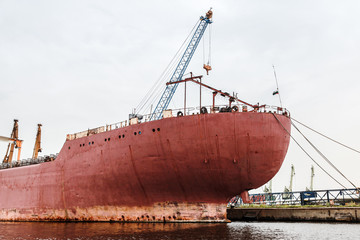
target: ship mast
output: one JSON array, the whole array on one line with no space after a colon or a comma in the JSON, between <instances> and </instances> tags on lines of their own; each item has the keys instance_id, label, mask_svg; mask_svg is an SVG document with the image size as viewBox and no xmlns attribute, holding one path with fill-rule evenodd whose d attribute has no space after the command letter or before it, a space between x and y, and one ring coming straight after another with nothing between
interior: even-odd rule
<instances>
[{"instance_id":1,"label":"ship mast","mask_svg":"<svg viewBox=\"0 0 360 240\"><path fill-rule=\"evenodd\" d=\"M265 107L265 105L260 105L262 106L257 105L253 105L246 102L234 96L231 96L229 93L223 92L222 91L209 86L201 82L201 80L203 76L202 75L198 76L192 76L191 74L191 77L181 80L173 82L167 82L166 84L167 86L181 83L192 82L197 84L201 86L209 89L213 91L213 110L215 107L215 96L218 94L222 95L221 96L229 98L229 106L231 109L231 103L235 101L239 102L243 104L251 107L255 109L253 110L257 110L260 108ZM185 103L186 105L186 101L185 99ZM200 80L195 80L198 79Z\"/></svg>"}]
</instances>

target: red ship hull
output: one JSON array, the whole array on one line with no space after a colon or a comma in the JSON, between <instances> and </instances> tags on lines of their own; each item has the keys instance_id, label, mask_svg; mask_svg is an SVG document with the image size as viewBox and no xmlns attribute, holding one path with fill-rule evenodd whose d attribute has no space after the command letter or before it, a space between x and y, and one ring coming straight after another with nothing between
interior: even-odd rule
<instances>
[{"instance_id":1,"label":"red ship hull","mask_svg":"<svg viewBox=\"0 0 360 240\"><path fill-rule=\"evenodd\" d=\"M55 161L33 165L0 170L0 220L40 221L44 220L89 221L219 221L226 219L226 203L230 198L247 190L257 188L271 179L280 169L289 145L289 136L283 126L290 132L290 119L286 116L276 114L282 126L271 113L249 112L205 114L169 118L133 125L77 139L66 141Z\"/></svg>"}]
</instances>

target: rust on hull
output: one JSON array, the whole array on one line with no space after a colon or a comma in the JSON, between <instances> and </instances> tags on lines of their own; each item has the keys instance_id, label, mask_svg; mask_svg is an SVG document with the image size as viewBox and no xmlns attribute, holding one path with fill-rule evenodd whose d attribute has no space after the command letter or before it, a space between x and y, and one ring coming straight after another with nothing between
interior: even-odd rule
<instances>
[{"instance_id":1,"label":"rust on hull","mask_svg":"<svg viewBox=\"0 0 360 240\"><path fill-rule=\"evenodd\" d=\"M223 222L226 218L226 204L191 203L162 202L164 203L157 203L151 206L145 207L127 207L105 206L96 206L89 208L74 208L63 210L65 209L20 209L22 210L12 209L4 210L0 211L0 221L109 221L132 222Z\"/></svg>"}]
</instances>

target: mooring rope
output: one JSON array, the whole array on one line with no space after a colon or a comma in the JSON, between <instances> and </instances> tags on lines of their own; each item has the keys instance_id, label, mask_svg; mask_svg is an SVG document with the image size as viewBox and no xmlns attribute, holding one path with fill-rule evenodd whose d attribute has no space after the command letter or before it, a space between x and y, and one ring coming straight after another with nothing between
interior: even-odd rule
<instances>
[{"instance_id":1,"label":"mooring rope","mask_svg":"<svg viewBox=\"0 0 360 240\"><path fill-rule=\"evenodd\" d=\"M318 134L338 144L349 149L358 153L360 153L360 151L357 150L348 146L333 139L313 129L297 120L293 118L290 119L293 120L305 127Z\"/></svg>"},{"instance_id":2,"label":"mooring rope","mask_svg":"<svg viewBox=\"0 0 360 240\"><path fill-rule=\"evenodd\" d=\"M275 118L280 124L283 128L293 140L302 150L317 166L331 178L341 186L345 189L347 188L337 180L329 173L317 163L303 147L299 144L291 134L283 125L279 120L273 112L272 114Z\"/></svg>"},{"instance_id":3,"label":"mooring rope","mask_svg":"<svg viewBox=\"0 0 360 240\"><path fill-rule=\"evenodd\" d=\"M322 153L305 135L299 130L293 122L292 120L291 123L295 128L305 139L318 153L321 157L323 157L326 162L331 166L342 176L355 188L357 188L342 172Z\"/></svg>"}]
</instances>

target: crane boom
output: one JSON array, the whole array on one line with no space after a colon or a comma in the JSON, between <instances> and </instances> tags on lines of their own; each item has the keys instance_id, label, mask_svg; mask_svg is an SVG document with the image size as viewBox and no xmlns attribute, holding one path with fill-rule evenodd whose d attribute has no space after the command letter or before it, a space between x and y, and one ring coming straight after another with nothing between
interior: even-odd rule
<instances>
[{"instance_id":1,"label":"crane boom","mask_svg":"<svg viewBox=\"0 0 360 240\"><path fill-rule=\"evenodd\" d=\"M6 137L1 137L0 141L1 140L10 141L10 142L8 145L6 153L3 160L3 163L11 163L12 161L14 151L14 147L18 149L18 153L17 160L18 162L20 160L21 148L22 142L23 141L18 139L18 120L16 119L14 119L14 124L10 139ZM9 151L10 149L10 153Z\"/></svg>"},{"instance_id":2,"label":"crane boom","mask_svg":"<svg viewBox=\"0 0 360 240\"><path fill-rule=\"evenodd\" d=\"M33 154L32 158L35 159L38 157L38 153L42 151L41 146L41 126L43 125L39 124L38 123L38 128L36 136L35 143L34 147Z\"/></svg>"},{"instance_id":3,"label":"crane boom","mask_svg":"<svg viewBox=\"0 0 360 240\"><path fill-rule=\"evenodd\" d=\"M194 53L205 31L207 26L212 23L211 19L212 17L212 13L211 9L207 12L205 17L201 16L200 21L193 35L176 68L172 75L169 82L173 82L181 80L182 77L189 64ZM177 88L178 84L179 83L175 84L167 85L156 107L150 117L150 120L157 120L162 118L162 113L168 106Z\"/></svg>"},{"instance_id":4,"label":"crane boom","mask_svg":"<svg viewBox=\"0 0 360 240\"><path fill-rule=\"evenodd\" d=\"M311 169L311 177L310 186L310 190L313 191L313 180L315 175L314 171L314 167L312 164Z\"/></svg>"},{"instance_id":5,"label":"crane boom","mask_svg":"<svg viewBox=\"0 0 360 240\"><path fill-rule=\"evenodd\" d=\"M315 175L314 170L314 168L312 164L311 166L311 177L310 184L310 188L306 187L306 191L313 191L313 179Z\"/></svg>"},{"instance_id":6,"label":"crane boom","mask_svg":"<svg viewBox=\"0 0 360 240\"><path fill-rule=\"evenodd\" d=\"M295 174L295 169L293 163L291 166L290 184L288 189L285 185L284 192L287 193L292 192L293 182L293 178ZM291 196L287 194L283 194L283 198L286 199L290 197L291 197Z\"/></svg>"},{"instance_id":7,"label":"crane boom","mask_svg":"<svg viewBox=\"0 0 360 240\"><path fill-rule=\"evenodd\" d=\"M291 165L291 171L290 182L289 191L292 192L293 182L293 178L295 174L295 169L293 165Z\"/></svg>"}]
</instances>

